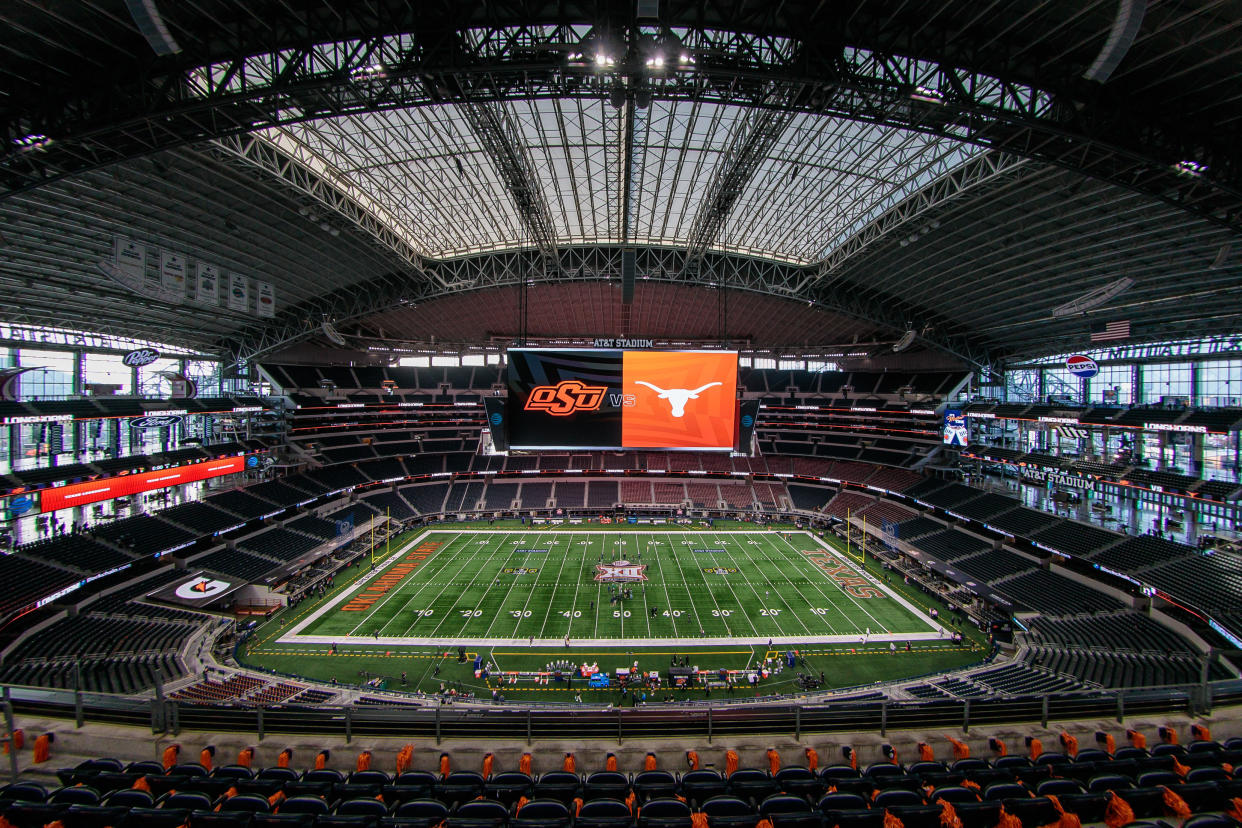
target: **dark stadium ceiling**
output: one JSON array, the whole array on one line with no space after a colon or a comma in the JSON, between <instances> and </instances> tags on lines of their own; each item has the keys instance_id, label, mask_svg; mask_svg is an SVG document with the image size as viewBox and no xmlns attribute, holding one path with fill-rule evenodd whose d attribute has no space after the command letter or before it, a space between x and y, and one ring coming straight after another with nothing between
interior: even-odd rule
<instances>
[{"instance_id":1,"label":"dark stadium ceiling","mask_svg":"<svg viewBox=\"0 0 1242 828\"><path fill-rule=\"evenodd\" d=\"M896 338L912 326L926 345L978 362L1085 347L1091 323L1127 318L1141 341L1242 332L1242 2L1015 0L922 3L698 2L312 2L308 0L164 0L155 4L178 51L157 57L123 0L11 1L0 6L0 280L9 301L0 321L102 330L250 356L314 335L327 317L346 333L411 342L501 340L519 335L517 302L527 296L527 332L558 318L565 335L718 338L789 350ZM280 311L275 319L162 303L124 291L98 270L117 233L274 284ZM1126 276L1136 285L1107 304L1076 317L1052 317L1053 307ZM622 247L636 248L640 288L625 308L618 287ZM593 297L610 307L547 311L550 282L578 282L556 301Z\"/></svg>"}]
</instances>

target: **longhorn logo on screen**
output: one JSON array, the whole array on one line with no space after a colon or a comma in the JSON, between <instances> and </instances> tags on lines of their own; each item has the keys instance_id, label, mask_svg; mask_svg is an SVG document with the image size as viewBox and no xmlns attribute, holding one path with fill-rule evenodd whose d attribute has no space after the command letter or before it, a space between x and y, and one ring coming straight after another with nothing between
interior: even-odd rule
<instances>
[{"instance_id":1,"label":"longhorn logo on screen","mask_svg":"<svg viewBox=\"0 0 1242 828\"><path fill-rule=\"evenodd\" d=\"M607 390L607 386L588 386L576 380L564 380L553 386L538 386L532 389L524 406L524 410L544 411L553 416L566 416L579 411L598 411Z\"/></svg>"},{"instance_id":2,"label":"longhorn logo on screen","mask_svg":"<svg viewBox=\"0 0 1242 828\"><path fill-rule=\"evenodd\" d=\"M642 385L658 393L658 399L666 399L670 402L672 416L676 418L684 417L686 404L690 400L697 400L702 392L715 386L722 386L721 382L711 382L694 389L662 389L646 381L636 380L635 384Z\"/></svg>"}]
</instances>

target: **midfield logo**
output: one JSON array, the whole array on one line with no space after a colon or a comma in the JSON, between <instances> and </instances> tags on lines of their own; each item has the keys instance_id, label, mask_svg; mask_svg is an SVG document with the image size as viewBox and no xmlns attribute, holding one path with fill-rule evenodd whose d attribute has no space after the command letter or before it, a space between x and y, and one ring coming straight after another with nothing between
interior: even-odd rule
<instances>
[{"instance_id":1,"label":"midfield logo","mask_svg":"<svg viewBox=\"0 0 1242 828\"><path fill-rule=\"evenodd\" d=\"M646 564L634 564L623 560L608 564L596 565L596 574L594 580L601 582L625 582L644 581L648 580L645 572Z\"/></svg>"},{"instance_id":2,"label":"midfield logo","mask_svg":"<svg viewBox=\"0 0 1242 828\"><path fill-rule=\"evenodd\" d=\"M682 418L685 413L685 407L688 401L698 399L698 395L709 388L722 385L719 381L708 383L695 389L663 389L645 381L635 381L635 384L644 386L658 393L658 399L665 399L669 401L671 406L671 413L674 418Z\"/></svg>"},{"instance_id":3,"label":"midfield logo","mask_svg":"<svg viewBox=\"0 0 1242 828\"><path fill-rule=\"evenodd\" d=\"M577 411L594 411L600 408L607 386L588 386L577 380L564 380L553 386L538 386L532 389L524 407L525 410L544 411L553 416L567 416Z\"/></svg>"}]
</instances>

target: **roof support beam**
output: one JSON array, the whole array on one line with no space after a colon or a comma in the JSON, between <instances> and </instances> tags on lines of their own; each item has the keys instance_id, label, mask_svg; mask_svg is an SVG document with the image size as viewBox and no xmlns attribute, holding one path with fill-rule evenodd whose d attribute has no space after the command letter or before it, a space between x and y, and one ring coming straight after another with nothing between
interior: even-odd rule
<instances>
[{"instance_id":1,"label":"roof support beam","mask_svg":"<svg viewBox=\"0 0 1242 828\"><path fill-rule=\"evenodd\" d=\"M691 226L688 248L690 260L700 259L719 234L737 201L751 181L760 165L767 158L795 113L787 109L753 110L732 138L728 148L717 164L712 178Z\"/></svg>"},{"instance_id":2,"label":"roof support beam","mask_svg":"<svg viewBox=\"0 0 1242 828\"><path fill-rule=\"evenodd\" d=\"M557 260L557 244L551 210L527 149L522 139L521 131L510 116L505 104L470 100L466 102L463 111L473 130L496 167L512 197L518 214L529 237L545 261L545 267L554 267Z\"/></svg>"},{"instance_id":3,"label":"roof support beam","mask_svg":"<svg viewBox=\"0 0 1242 828\"><path fill-rule=\"evenodd\" d=\"M250 359L317 335L322 314L330 313L340 324L401 305L422 303L452 293L525 284L541 257L537 250L503 252L437 262L434 268L443 278L435 281L382 278L344 288L288 310L266 326L249 331L232 344L238 357ZM703 265L720 287L783 296L806 303L807 299L793 295L793 289L805 279L806 270L792 265L708 250L702 257ZM891 330L895 340L915 311L890 298L863 297L855 290L819 291L811 302L823 308ZM560 274L538 274L534 280L538 282L621 280L623 247L591 247L565 247L560 250L563 268ZM918 310L918 318L934 323L934 332L922 339L930 346L972 364L981 365L988 361L987 347L958 331L949 323ZM688 256L684 250L642 247L636 250L638 271L649 281L683 284Z\"/></svg>"}]
</instances>

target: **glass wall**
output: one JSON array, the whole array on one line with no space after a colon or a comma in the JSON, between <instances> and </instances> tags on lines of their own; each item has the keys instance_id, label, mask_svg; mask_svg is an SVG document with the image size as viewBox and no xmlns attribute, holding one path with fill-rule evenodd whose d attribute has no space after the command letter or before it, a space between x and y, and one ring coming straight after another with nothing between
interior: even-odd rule
<instances>
[{"instance_id":1,"label":"glass wall","mask_svg":"<svg viewBox=\"0 0 1242 828\"><path fill-rule=\"evenodd\" d=\"M133 380L134 370L123 362L124 356L119 354L90 354L83 355L83 372L84 388L92 385L110 387L115 389L112 393L116 395L130 395L134 393Z\"/></svg>"},{"instance_id":2,"label":"glass wall","mask_svg":"<svg viewBox=\"0 0 1242 828\"><path fill-rule=\"evenodd\" d=\"M58 351L22 348L18 350L18 366L37 368L21 375L17 380L19 398L40 400L65 398L76 392L76 363L77 355L71 351Z\"/></svg>"},{"instance_id":3,"label":"glass wall","mask_svg":"<svg viewBox=\"0 0 1242 828\"><path fill-rule=\"evenodd\" d=\"M1187 362L1140 365L1139 371L1142 390L1141 402L1147 404L1182 401L1194 405L1194 379L1195 365Z\"/></svg>"}]
</instances>

